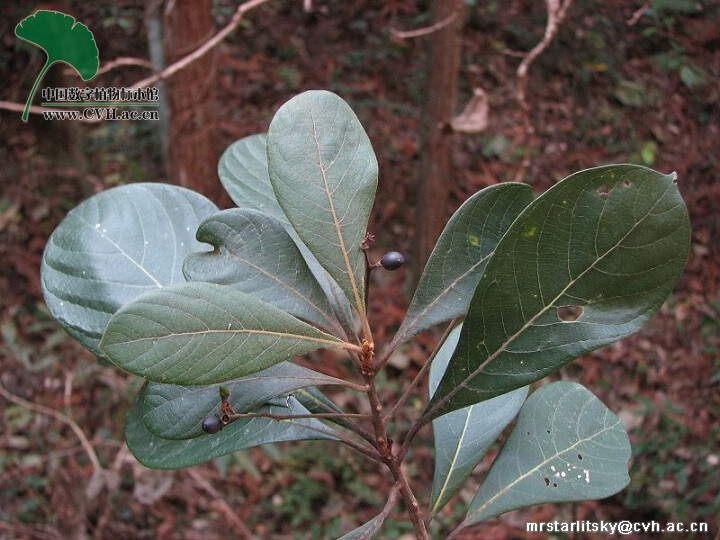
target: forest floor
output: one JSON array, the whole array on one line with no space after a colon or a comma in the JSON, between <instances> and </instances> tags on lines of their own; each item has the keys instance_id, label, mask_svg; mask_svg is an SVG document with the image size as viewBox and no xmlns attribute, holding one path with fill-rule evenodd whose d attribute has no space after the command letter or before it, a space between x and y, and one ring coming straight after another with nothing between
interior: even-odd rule
<instances>
[{"instance_id":1,"label":"forest floor","mask_svg":"<svg viewBox=\"0 0 720 540\"><path fill-rule=\"evenodd\" d=\"M527 521L612 520L710 523L711 536L720 530L720 234L720 3L676 0L577 2L556 39L531 67L529 91L534 132L527 137L513 92L518 58L507 51L529 51L543 35L544 2L477 2L464 26L460 109L475 87L483 87L490 97L490 126L481 135L455 135L449 216L471 193L495 183L520 179L539 192L572 172L605 163L634 162L666 172L676 171L692 222L692 248L684 276L663 308L638 334L579 359L555 376L587 384L623 421L634 445L630 487L603 501L537 507L511 512L467 533L463 538L541 538L524 531ZM66 213L83 199L103 189L127 182L162 180L159 145L151 124L117 122L88 126L34 119L23 125L18 114L0 110L0 260L1 385L33 408L0 398L0 538L224 538L240 536L245 526L261 538L334 538L376 515L391 481L348 450L313 441L250 449L189 470L154 472L138 465L123 444L124 413L139 387L139 380L102 365L69 338L47 314L39 284L39 265L47 238ZM313 13L303 13L298 2L271 2L249 15L247 23L219 47L218 81L221 149L240 137L265 131L275 109L294 94L313 87L339 92L356 111L374 144L380 164L380 186L370 228L377 237L373 257L393 248L410 254L415 226L414 188L421 165L423 133L422 108L429 37L399 41L391 37L390 28L417 28L430 24L424 1L363 2L315 1ZM103 31L98 38L102 61L121 56L145 57L143 2L126 0L112 4L60 1L52 5ZM17 1L0 21L0 64L4 73L0 99L22 103L44 59L17 45L11 29L31 8ZM399 326L407 306L406 271L380 275L372 285L370 316L380 342ZM420 367L438 334L428 333L394 357L380 383L382 399L391 402ZM431 526L432 538L442 538L461 518L497 447L493 448L466 486ZM429 432L422 432L409 474L422 502L427 500L434 462ZM146 75L140 68L120 68L100 77L99 86L125 86ZM104 473L97 475L77 435L57 414L74 419L98 457ZM398 508L380 537L397 538L412 532ZM215 2L218 23L226 22L234 4L227 0ZM412 407L392 428L401 434L418 410ZM354 396L331 395L341 406L361 407ZM346 376L352 367L337 364L332 375Z\"/></svg>"}]
</instances>

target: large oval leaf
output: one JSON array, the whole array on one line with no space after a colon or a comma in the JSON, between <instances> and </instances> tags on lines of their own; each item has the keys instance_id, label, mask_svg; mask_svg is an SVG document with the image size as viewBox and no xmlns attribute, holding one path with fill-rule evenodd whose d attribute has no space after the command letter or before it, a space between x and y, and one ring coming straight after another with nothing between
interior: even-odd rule
<instances>
[{"instance_id":1,"label":"large oval leaf","mask_svg":"<svg viewBox=\"0 0 720 540\"><path fill-rule=\"evenodd\" d=\"M632 165L615 165L586 170L572 175L551 188L527 207L500 241L474 294L458 345L445 375L425 414L426 419L481 401L533 382L556 370L581 355L637 331L659 308L678 280L687 259L690 234L687 210L675 184L675 177Z\"/></svg>"},{"instance_id":2,"label":"large oval leaf","mask_svg":"<svg viewBox=\"0 0 720 540\"><path fill-rule=\"evenodd\" d=\"M213 251L193 254L186 258L182 271L189 281L202 281L232 286L238 290L248 293L297 317L334 333L341 333L342 329L332 313L332 309L324 292L312 274L298 248L281 224L269 215L250 209L230 209L208 217L198 228L197 239L216 247Z\"/></svg>"},{"instance_id":3,"label":"large oval leaf","mask_svg":"<svg viewBox=\"0 0 720 540\"><path fill-rule=\"evenodd\" d=\"M141 464L154 469L178 469L205 462L235 451L269 443L315 439L335 439L332 430L317 420L313 419L284 420L278 421L266 418L253 418L234 420L218 433L186 440L170 440L155 436L147 429L142 419L143 405L145 389L143 389L133 403L126 416L125 436L128 447ZM277 415L298 415L309 414L295 399L289 398L287 407L265 407L257 411Z\"/></svg>"},{"instance_id":4,"label":"large oval leaf","mask_svg":"<svg viewBox=\"0 0 720 540\"><path fill-rule=\"evenodd\" d=\"M405 342L418 333L434 325L465 315L474 291L482 275L488 261L500 239L518 215L532 201L532 190L528 185L516 183L503 183L482 190L472 196L454 213L437 242L421 276L404 321L394 338L392 348Z\"/></svg>"},{"instance_id":5,"label":"large oval leaf","mask_svg":"<svg viewBox=\"0 0 720 540\"><path fill-rule=\"evenodd\" d=\"M434 420L433 427L435 450L435 466L430 503L430 514L434 515L445 506L460 488L465 480L480 462L491 445L518 413L527 395L528 388L524 387L492 399L448 413ZM434 393L446 369L459 338L461 326L458 326L450 333L432 361L429 378L430 396Z\"/></svg>"},{"instance_id":6,"label":"large oval leaf","mask_svg":"<svg viewBox=\"0 0 720 540\"><path fill-rule=\"evenodd\" d=\"M281 107L270 124L268 135L268 172L279 204L302 240L343 290L359 312L364 313L364 295L365 259L361 247L367 231L367 224L377 185L378 166L371 144L359 121L351 109L339 96L327 91L309 91L296 96Z\"/></svg>"},{"instance_id":7,"label":"large oval leaf","mask_svg":"<svg viewBox=\"0 0 720 540\"><path fill-rule=\"evenodd\" d=\"M112 318L103 337L100 347L110 360L122 369L152 381L182 385L200 385L221 382L255 373L294 356L305 354L322 347L335 348L343 345L343 341L322 332L282 311L251 296L228 287L207 283L191 283L144 294L118 311Z\"/></svg>"},{"instance_id":8,"label":"large oval leaf","mask_svg":"<svg viewBox=\"0 0 720 540\"><path fill-rule=\"evenodd\" d=\"M236 413L246 413L266 403L273 398L286 395L307 386L343 384L340 380L289 362L283 362L249 376L222 384L198 387L194 386L187 387L157 383L148 383L146 391L143 412L143 420L147 428L156 435L166 439L186 439L204 435L200 425L205 418L219 411L221 386L229 392L228 402Z\"/></svg>"},{"instance_id":9,"label":"large oval leaf","mask_svg":"<svg viewBox=\"0 0 720 540\"><path fill-rule=\"evenodd\" d=\"M201 195L181 187L150 183L139 183L114 188L95 195L72 210L52 233L44 252L41 268L41 282L45 300L51 313L72 336L96 355L102 355L98 343L113 313L143 292L183 282L182 263L186 255L204 248L195 238L195 230L203 218L217 211L217 207Z\"/></svg>"},{"instance_id":10,"label":"large oval leaf","mask_svg":"<svg viewBox=\"0 0 720 540\"><path fill-rule=\"evenodd\" d=\"M576 383L558 382L540 388L530 396L521 409L517 422L470 506L465 520L460 528L520 507L551 502L565 502L605 498L623 489L629 482L628 465L631 455L629 439L618 417L588 390Z\"/></svg>"},{"instance_id":11,"label":"large oval leaf","mask_svg":"<svg viewBox=\"0 0 720 540\"><path fill-rule=\"evenodd\" d=\"M338 319L349 337L354 335L355 331L352 310L346 297L338 285L328 274L297 234L277 200L268 172L267 158L266 135L259 134L244 138L232 144L222 155L218 165L218 171L221 182L235 203L241 208L256 209L273 217L281 223L298 247L309 267L328 298Z\"/></svg>"}]
</instances>

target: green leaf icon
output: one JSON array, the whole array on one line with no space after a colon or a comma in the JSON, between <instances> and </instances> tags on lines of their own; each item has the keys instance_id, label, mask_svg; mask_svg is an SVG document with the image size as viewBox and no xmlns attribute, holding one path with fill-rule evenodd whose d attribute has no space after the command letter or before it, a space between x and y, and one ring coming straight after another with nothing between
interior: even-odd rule
<instances>
[{"instance_id":1,"label":"green leaf icon","mask_svg":"<svg viewBox=\"0 0 720 540\"><path fill-rule=\"evenodd\" d=\"M47 56L46 62L37 78L31 91L23 113L22 120L27 123L29 108L35 93L40 82L52 64L59 62L63 62L74 68L84 81L88 81L96 75L99 67L99 52L93 34L87 27L70 16L56 11L40 10L23 20L15 27L15 35L19 38L38 46L46 52Z\"/></svg>"}]
</instances>

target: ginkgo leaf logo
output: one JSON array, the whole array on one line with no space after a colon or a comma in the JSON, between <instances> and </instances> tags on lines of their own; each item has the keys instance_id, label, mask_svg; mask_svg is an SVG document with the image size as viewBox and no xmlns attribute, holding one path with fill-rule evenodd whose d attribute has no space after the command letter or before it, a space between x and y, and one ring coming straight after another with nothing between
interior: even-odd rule
<instances>
[{"instance_id":1,"label":"ginkgo leaf logo","mask_svg":"<svg viewBox=\"0 0 720 540\"><path fill-rule=\"evenodd\" d=\"M29 108L40 82L52 64L59 62L63 62L74 68L84 81L88 81L96 75L99 67L99 52L92 32L83 24L78 22L71 16L56 11L40 10L21 21L15 28L15 35L19 38L38 46L46 52L47 59L32 88L23 113L22 120L27 123Z\"/></svg>"}]
</instances>

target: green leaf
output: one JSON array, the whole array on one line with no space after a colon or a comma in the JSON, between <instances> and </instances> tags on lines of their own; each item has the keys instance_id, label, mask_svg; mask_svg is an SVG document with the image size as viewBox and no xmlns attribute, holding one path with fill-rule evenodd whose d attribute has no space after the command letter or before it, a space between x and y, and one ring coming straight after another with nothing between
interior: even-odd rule
<instances>
[{"instance_id":1,"label":"green leaf","mask_svg":"<svg viewBox=\"0 0 720 540\"><path fill-rule=\"evenodd\" d=\"M335 439L332 430L315 419L284 420L280 421L266 418L252 418L235 420L223 428L220 432L186 440L170 440L155 436L146 427L142 420L145 389L143 388L127 413L125 434L128 447L138 461L149 468L160 469L175 469L187 467L208 461L233 452L264 444L279 442L315 439ZM264 407L257 412L281 415L301 415L309 412L291 397L288 401L289 407Z\"/></svg>"},{"instance_id":2,"label":"green leaf","mask_svg":"<svg viewBox=\"0 0 720 540\"><path fill-rule=\"evenodd\" d=\"M199 241L208 243L215 247L213 251L193 254L186 258L183 271L188 281L202 281L232 286L242 292L248 293L299 318L332 332L342 334L342 329L332 314L332 309L324 292L312 274L298 248L281 224L273 218L256 210L246 209L230 209L211 216L201 223L196 236Z\"/></svg>"},{"instance_id":3,"label":"green leaf","mask_svg":"<svg viewBox=\"0 0 720 540\"><path fill-rule=\"evenodd\" d=\"M518 413L528 393L528 388L524 387L469 407L454 411L433 420L433 427L435 446L435 466L430 504L430 514L434 515L445 506L460 488L465 480L480 462L493 442ZM459 338L461 326L458 326L450 333L432 361L429 378L430 396L434 393L446 369Z\"/></svg>"},{"instance_id":4,"label":"green leaf","mask_svg":"<svg viewBox=\"0 0 720 540\"><path fill-rule=\"evenodd\" d=\"M72 210L53 232L46 246L41 265L41 281L44 297L50 312L71 335L96 355L102 356L98 343L113 313L143 292L183 282L182 263L187 254L203 249L203 245L195 240L195 230L202 219L217 211L217 207L201 195L180 187L150 183L139 183L114 188L95 195Z\"/></svg>"},{"instance_id":5,"label":"green leaf","mask_svg":"<svg viewBox=\"0 0 720 540\"><path fill-rule=\"evenodd\" d=\"M218 164L218 172L222 185L239 208L249 208L259 210L281 222L287 228L291 228L290 224L284 212L277 201L268 173L267 159L266 134L259 134L240 139L228 147L221 157Z\"/></svg>"},{"instance_id":6,"label":"green leaf","mask_svg":"<svg viewBox=\"0 0 720 540\"><path fill-rule=\"evenodd\" d=\"M342 536L339 540L370 540L375 539L387 517L381 514L380 514L362 525Z\"/></svg>"},{"instance_id":7,"label":"green leaf","mask_svg":"<svg viewBox=\"0 0 720 540\"><path fill-rule=\"evenodd\" d=\"M296 96L281 107L270 124L268 136L268 166L269 174L278 202L298 234L328 272L337 282L360 313L364 313L364 294L365 260L361 247L366 234L367 224L377 185L378 166L371 144L359 121L349 106L338 95L325 91L309 91Z\"/></svg>"},{"instance_id":8,"label":"green leaf","mask_svg":"<svg viewBox=\"0 0 720 540\"><path fill-rule=\"evenodd\" d=\"M199 387L188 387L155 383L149 383L146 390L143 413L143 420L147 428L157 436L167 439L186 439L204 435L200 425L204 419L220 410L220 387L226 388L229 393L228 401L236 413L247 413L266 403L273 398L287 395L301 388L317 385L328 385L343 384L340 380L288 362L282 362L276 365L246 377L221 384Z\"/></svg>"},{"instance_id":9,"label":"green leaf","mask_svg":"<svg viewBox=\"0 0 720 540\"><path fill-rule=\"evenodd\" d=\"M99 67L99 52L92 32L83 24L78 22L72 17L56 11L39 10L32 15L22 20L15 28L15 35L19 38L38 46L46 52L47 56L46 62L36 80L31 91L22 118L23 122L27 122L29 108L40 82L51 65L57 62L63 62L74 68L84 81L88 81L96 75Z\"/></svg>"},{"instance_id":10,"label":"green leaf","mask_svg":"<svg viewBox=\"0 0 720 540\"><path fill-rule=\"evenodd\" d=\"M144 294L118 311L112 318L103 337L100 347L112 362L122 369L152 381L181 385L195 385L212 384L250 375L292 357L308 353L321 347L334 348L342 346L343 342L308 325L286 313L251 296L228 287L207 283L191 283Z\"/></svg>"},{"instance_id":11,"label":"green leaf","mask_svg":"<svg viewBox=\"0 0 720 540\"><path fill-rule=\"evenodd\" d=\"M500 239L518 215L532 201L532 189L527 185L515 183L503 183L484 189L470 197L453 215L441 235L423 271L405 319L393 340L392 349L405 342L415 335L437 324L465 315L474 291L482 275L488 261Z\"/></svg>"},{"instance_id":12,"label":"green leaf","mask_svg":"<svg viewBox=\"0 0 720 540\"><path fill-rule=\"evenodd\" d=\"M467 516L460 528L521 507L552 502L566 502L605 498L623 489L629 482L628 465L631 455L629 439L618 417L587 389L577 383L558 382L543 387L534 392L523 405L514 428L479 489L469 508Z\"/></svg>"},{"instance_id":13,"label":"green leaf","mask_svg":"<svg viewBox=\"0 0 720 540\"><path fill-rule=\"evenodd\" d=\"M352 310L346 297L335 281L331 278L297 234L277 200L268 172L267 157L266 136L261 134L247 137L233 143L223 154L219 162L218 171L221 182L239 208L247 208L259 210L278 220L286 230L298 247L313 274L328 298L339 321L349 337L355 333Z\"/></svg>"},{"instance_id":14,"label":"green leaf","mask_svg":"<svg viewBox=\"0 0 720 540\"><path fill-rule=\"evenodd\" d=\"M657 311L676 283L687 260L690 232L687 210L675 184L675 175L664 175L643 167L631 165L613 165L586 170L572 175L551 188L527 207L500 241L473 296L458 345L448 368L424 415L426 420L504 393L542 378L581 355L635 332Z\"/></svg>"}]
</instances>

